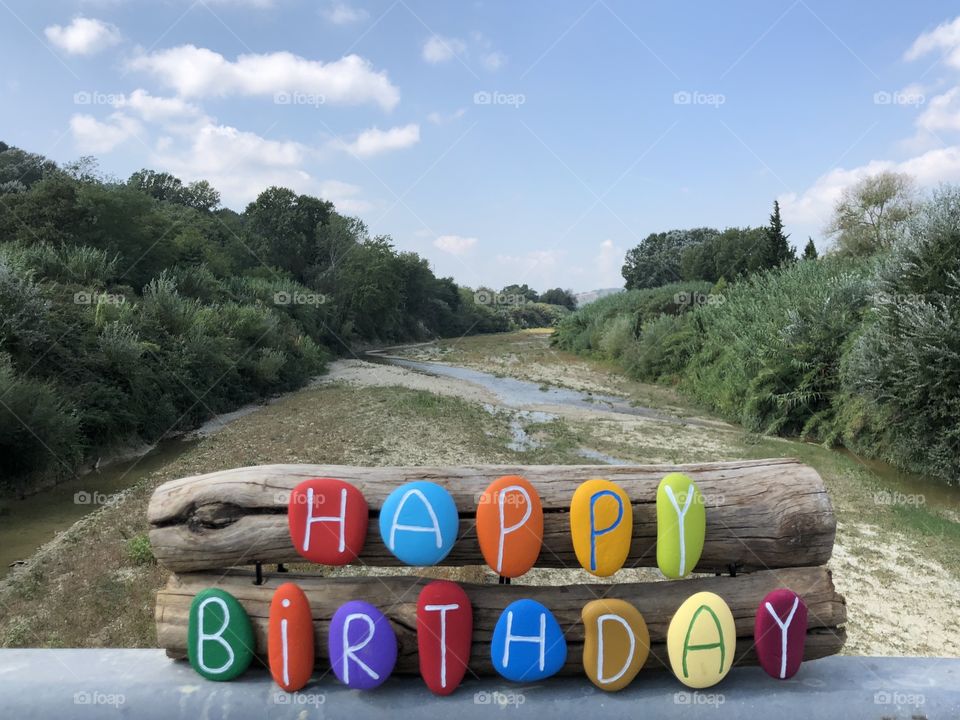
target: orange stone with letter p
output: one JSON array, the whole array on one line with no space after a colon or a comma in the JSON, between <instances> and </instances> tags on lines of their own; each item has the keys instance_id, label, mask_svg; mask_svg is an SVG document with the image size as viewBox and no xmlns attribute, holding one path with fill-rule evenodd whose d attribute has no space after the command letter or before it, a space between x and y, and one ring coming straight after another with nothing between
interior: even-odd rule
<instances>
[{"instance_id":1,"label":"orange stone with letter p","mask_svg":"<svg viewBox=\"0 0 960 720\"><path fill-rule=\"evenodd\" d=\"M524 574L535 564L540 552L543 536L543 513L540 498L535 488L525 478L518 476L504 476L491 483L480 497L476 515L476 530L482 554L487 563L498 575L513 578Z\"/></svg>"}]
</instances>

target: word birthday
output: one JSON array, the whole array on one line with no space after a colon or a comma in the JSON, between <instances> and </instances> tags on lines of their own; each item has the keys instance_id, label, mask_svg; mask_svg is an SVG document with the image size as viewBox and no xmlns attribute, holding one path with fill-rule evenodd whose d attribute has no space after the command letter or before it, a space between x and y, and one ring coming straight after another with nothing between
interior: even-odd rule
<instances>
[{"instance_id":1,"label":"word birthday","mask_svg":"<svg viewBox=\"0 0 960 720\"><path fill-rule=\"evenodd\" d=\"M291 540L298 553L312 563L344 566L360 557L368 530L369 507L362 493L346 481L330 478L314 478L297 485L288 499L288 522ZM543 510L537 490L522 476L505 476L494 481L478 499L475 528L483 559L501 577L516 578L534 567L543 542ZM384 501L379 514L379 532L385 546L404 564L419 566L435 565L451 552L459 531L459 513L452 495L439 484L417 480L397 488ZM416 602L416 632L420 674L430 690L439 695L452 694L464 677L471 652L474 612L467 592L454 582L438 580L424 586ZM667 628L666 643L670 667L681 683L696 689L713 686L728 674L736 654L736 628L731 610L719 595L701 591L686 599L676 610ZM642 613L625 599L597 599L582 607L584 672L597 687L611 692L631 684L650 654L650 635ZM489 646L491 664L502 677L515 682L536 682L558 673L567 661L566 633L548 607L532 599L519 599L504 607L496 623ZM209 680L232 680L244 672L253 660L256 636L242 603L221 588L207 588L195 596L190 607L187 644L190 663L198 673ZM381 685L392 673L398 656L398 639L385 613L368 602L356 600L343 603L331 617L326 641L331 670L348 687L367 691ZM574 552L583 569L605 578L620 569L628 556L633 530L632 505L624 490L607 479L590 479L577 488L570 502L569 521ZM667 578L685 578L698 563L705 541L706 511L700 490L688 476L673 472L662 479L656 493L657 565ZM314 621L308 596L297 584L289 582L277 587L270 604L267 638L269 668L276 684L289 693L309 683L316 659ZM794 591L781 587L764 596L755 614L754 645L762 668L775 679L792 678L802 663L807 625L807 608Z\"/></svg>"}]
</instances>

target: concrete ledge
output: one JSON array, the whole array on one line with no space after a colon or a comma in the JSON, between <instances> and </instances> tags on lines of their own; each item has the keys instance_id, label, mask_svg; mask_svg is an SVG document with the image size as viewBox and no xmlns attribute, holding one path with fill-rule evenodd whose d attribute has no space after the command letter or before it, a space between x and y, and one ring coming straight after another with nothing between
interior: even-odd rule
<instances>
[{"instance_id":1,"label":"concrete ledge","mask_svg":"<svg viewBox=\"0 0 960 720\"><path fill-rule=\"evenodd\" d=\"M170 661L162 650L0 649L0 716L24 720L35 718L135 718L139 720L228 720L306 718L396 719L405 717L564 720L572 718L683 718L791 720L795 718L890 719L957 720L960 716L960 659L832 657L805 664L794 680L775 682L757 668L735 668L719 686L700 692L689 691L667 673L642 673L627 690L614 694L602 693L585 679L556 679L536 685L515 685L491 679L466 681L451 697L437 698L416 677L396 678L368 694L345 689L329 674L316 677L304 691L290 696L277 689L264 669L251 670L238 681L224 683L206 682L186 664Z\"/></svg>"}]
</instances>

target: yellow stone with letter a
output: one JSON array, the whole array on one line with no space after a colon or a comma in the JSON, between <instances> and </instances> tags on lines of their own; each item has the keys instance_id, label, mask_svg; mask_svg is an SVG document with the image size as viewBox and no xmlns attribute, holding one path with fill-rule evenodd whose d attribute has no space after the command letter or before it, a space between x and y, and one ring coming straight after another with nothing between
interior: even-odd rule
<instances>
[{"instance_id":1,"label":"yellow stone with letter a","mask_svg":"<svg viewBox=\"0 0 960 720\"><path fill-rule=\"evenodd\" d=\"M667 649L672 670L678 679L689 687L698 689L713 686L725 677L732 665L736 649L736 630L733 616L726 602L716 594L709 592L700 592L693 595L681 604L670 622L667 634Z\"/></svg>"}]
</instances>

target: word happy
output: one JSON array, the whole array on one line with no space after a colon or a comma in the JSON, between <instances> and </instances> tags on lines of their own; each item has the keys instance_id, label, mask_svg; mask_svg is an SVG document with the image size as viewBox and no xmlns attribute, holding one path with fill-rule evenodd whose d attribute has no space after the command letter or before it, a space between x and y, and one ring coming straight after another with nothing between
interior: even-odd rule
<instances>
[{"instance_id":1,"label":"word happy","mask_svg":"<svg viewBox=\"0 0 960 720\"><path fill-rule=\"evenodd\" d=\"M287 521L293 546L307 561L327 565L344 565L358 560L368 532L369 507L361 491L341 479L317 478L304 481L290 493ZM476 531L483 559L501 577L516 578L534 567L543 541L543 510L537 490L522 476L505 476L494 481L480 497L476 509ZM459 533L460 521L456 502L447 490L434 482L415 481L396 488L384 501L379 514L379 534L387 549L406 565L427 566L439 563L451 552ZM437 580L424 585L416 602L416 632L420 674L430 690L439 695L452 694L464 677L472 648L473 610L469 595L454 582ZM669 625L666 640L669 663L678 680L692 688L707 688L725 678L737 653L734 618L724 599L711 592L699 592L686 599L676 610ZM626 600L600 599L585 604L581 614L584 636L582 667L589 679L602 690L616 691L628 686L643 667L650 653L650 635L641 612ZM531 599L518 599L503 608L488 645L491 664L503 678L517 682L536 682L558 673L568 660L565 633L548 607ZM326 640L331 669L342 684L368 691L381 685L395 670L399 642L389 620L377 606L355 599L342 604L331 617ZM573 493L568 516L575 555L584 569L600 578L612 575L625 563L633 536L633 508L626 492L610 480L590 479ZM244 672L253 660L254 630L241 602L220 588L209 588L195 595L189 612L188 655L193 669L209 680L232 680ZM657 565L667 578L684 578L698 565L704 542L707 515L700 490L688 476L673 472L662 479L656 493ZM308 595L293 582L278 586L270 604L267 639L269 667L275 683L289 693L309 683L316 657L314 621ZM762 600L755 614L754 643L762 668L774 678L787 679L800 670L807 627L807 609L799 595L785 588L772 591Z\"/></svg>"}]
</instances>

